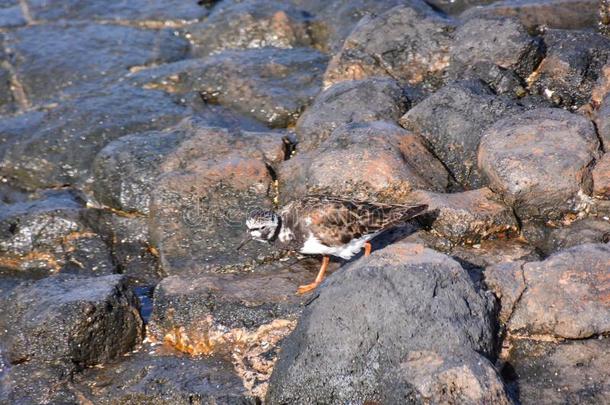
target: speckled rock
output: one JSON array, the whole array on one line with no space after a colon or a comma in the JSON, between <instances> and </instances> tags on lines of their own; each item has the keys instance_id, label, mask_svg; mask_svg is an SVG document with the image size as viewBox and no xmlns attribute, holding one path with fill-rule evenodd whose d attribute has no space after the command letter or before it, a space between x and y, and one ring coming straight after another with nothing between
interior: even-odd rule
<instances>
[{"instance_id":1,"label":"speckled rock","mask_svg":"<svg viewBox=\"0 0 610 405\"><path fill-rule=\"evenodd\" d=\"M21 405L51 403L61 405L69 405L78 403L78 398L75 392L70 389L68 381L70 374L60 367L56 366L51 366L34 363L25 363L23 364L13 365L10 369L0 375L0 403L7 404Z\"/></svg>"},{"instance_id":2,"label":"speckled rock","mask_svg":"<svg viewBox=\"0 0 610 405\"><path fill-rule=\"evenodd\" d=\"M280 2L272 2L261 0L246 0L215 9L213 13L201 23L187 26L185 30L187 36L193 45L193 56L202 57L210 54L229 49L239 49L273 47L280 48L290 48L313 45L310 35L310 24L311 16L304 11Z\"/></svg>"},{"instance_id":3,"label":"speckled rock","mask_svg":"<svg viewBox=\"0 0 610 405\"><path fill-rule=\"evenodd\" d=\"M597 198L604 199L610 199L610 154L604 154L597 162L595 166L592 171L593 187L593 196Z\"/></svg>"},{"instance_id":4,"label":"speckled rock","mask_svg":"<svg viewBox=\"0 0 610 405\"><path fill-rule=\"evenodd\" d=\"M494 349L492 320L493 304L486 294L475 290L466 271L448 257L418 245L399 243L378 251L328 278L318 291L316 298L306 308L295 330L283 343L280 358L275 366L266 400L271 404L299 401L314 402L374 401L384 403L414 402L509 403L501 381L490 362L476 352L491 354Z\"/></svg>"},{"instance_id":5,"label":"speckled rock","mask_svg":"<svg viewBox=\"0 0 610 405\"><path fill-rule=\"evenodd\" d=\"M362 20L347 38L340 52L333 57L324 76L324 87L345 80L356 80L371 76L389 76L403 83L415 84L427 81L436 82L449 64L449 51L451 40L451 32L454 28L453 23L425 5L415 4L411 6L397 6L374 18L368 17Z\"/></svg>"},{"instance_id":6,"label":"speckled rock","mask_svg":"<svg viewBox=\"0 0 610 405\"><path fill-rule=\"evenodd\" d=\"M450 70L452 75L459 77L472 65L482 62L489 62L501 68L511 70L517 73L522 79L526 79L534 70L542 59L543 55L542 43L539 38L531 37L523 26L517 19L508 18L486 19L473 17L457 28L454 34L455 42L451 48L450 57Z\"/></svg>"},{"instance_id":7,"label":"speckled rock","mask_svg":"<svg viewBox=\"0 0 610 405\"><path fill-rule=\"evenodd\" d=\"M3 330L0 338L11 363L16 364L28 362L44 362L60 365L68 370L102 363L133 349L141 341L142 323L138 310L137 300L128 289L122 276L114 275L92 278L87 278L61 275L47 278L33 283L23 283L12 291L9 299L13 304L11 310L2 312L3 324L7 330Z\"/></svg>"},{"instance_id":8,"label":"speckled rock","mask_svg":"<svg viewBox=\"0 0 610 405\"><path fill-rule=\"evenodd\" d=\"M610 40L596 33L579 31L549 30L544 33L543 39L546 49L546 55L533 75L529 78L530 90L545 96L556 105L575 109L589 102L594 87L610 54Z\"/></svg>"},{"instance_id":9,"label":"speckled rock","mask_svg":"<svg viewBox=\"0 0 610 405\"><path fill-rule=\"evenodd\" d=\"M608 299L608 284L610 268L610 245L590 243L576 246L556 253L543 261L526 263L521 261L491 266L485 270L485 280L489 287L501 301L503 311L500 318L505 323L508 330L513 334L542 335L574 339L580 339L606 333L610 330L610 305Z\"/></svg>"},{"instance_id":10,"label":"speckled rock","mask_svg":"<svg viewBox=\"0 0 610 405\"><path fill-rule=\"evenodd\" d=\"M299 151L305 151L312 150L329 137L333 130L345 123L352 123L376 121L380 120L397 121L406 110L410 103L404 89L393 79L373 77L368 79L341 82L330 87L318 95L312 105L306 109L297 122L296 129Z\"/></svg>"},{"instance_id":11,"label":"speckled rock","mask_svg":"<svg viewBox=\"0 0 610 405\"><path fill-rule=\"evenodd\" d=\"M404 200L411 190L417 188L444 191L448 184L448 174L441 164L424 146L419 137L390 122L376 121L367 123L356 123L346 124L338 128L315 150L297 155L280 166L278 176L282 204L310 193L326 193L343 197L350 196L357 198L399 202Z\"/></svg>"},{"instance_id":12,"label":"speckled rock","mask_svg":"<svg viewBox=\"0 0 610 405\"><path fill-rule=\"evenodd\" d=\"M584 117L559 109L536 109L500 120L485 132L480 143L478 158L479 169L487 178L491 189L501 195L505 202L515 208L516 213L521 219L530 218L557 219L570 211L581 211L587 207L583 202L591 190L590 166L599 155L599 143L592 123Z\"/></svg>"},{"instance_id":13,"label":"speckled rock","mask_svg":"<svg viewBox=\"0 0 610 405\"><path fill-rule=\"evenodd\" d=\"M477 168L477 155L479 143L483 132L502 117L519 112L521 108L513 101L507 98L497 96L484 84L477 80L471 80L451 84L442 88L416 105L400 119L400 125L422 136L431 150L444 164L450 171L452 176L459 184L467 189L477 188L485 185L486 182Z\"/></svg>"},{"instance_id":14,"label":"speckled rock","mask_svg":"<svg viewBox=\"0 0 610 405\"><path fill-rule=\"evenodd\" d=\"M548 255L575 246L586 243L607 243L610 239L610 222L607 218L601 217L589 217L577 221L563 227L546 229L545 239L536 245L541 251Z\"/></svg>"}]
</instances>

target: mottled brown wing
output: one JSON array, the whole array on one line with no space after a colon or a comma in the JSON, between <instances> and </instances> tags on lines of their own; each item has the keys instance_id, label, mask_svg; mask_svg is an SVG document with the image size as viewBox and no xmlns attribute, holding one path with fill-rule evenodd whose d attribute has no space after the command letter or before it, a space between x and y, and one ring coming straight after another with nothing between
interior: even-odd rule
<instances>
[{"instance_id":1,"label":"mottled brown wing","mask_svg":"<svg viewBox=\"0 0 610 405\"><path fill-rule=\"evenodd\" d=\"M364 202L330 197L310 196L302 201L301 228L310 230L323 243L328 246L336 246L344 244L355 238L381 231L400 222L414 217L422 213L427 209L427 205L406 206Z\"/></svg>"}]
</instances>

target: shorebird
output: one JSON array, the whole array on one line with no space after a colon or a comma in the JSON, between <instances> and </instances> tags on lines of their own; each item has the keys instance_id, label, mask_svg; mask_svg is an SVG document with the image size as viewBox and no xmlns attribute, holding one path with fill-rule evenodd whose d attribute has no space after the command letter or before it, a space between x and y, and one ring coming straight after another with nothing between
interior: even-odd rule
<instances>
[{"instance_id":1,"label":"shorebird","mask_svg":"<svg viewBox=\"0 0 610 405\"><path fill-rule=\"evenodd\" d=\"M313 290L323 281L331 256L336 256L348 260L364 248L364 255L368 256L371 251L370 240L389 228L424 213L427 209L428 205L407 205L375 203L325 196L312 195L289 203L276 212L265 210L255 210L248 215L246 222L249 236L238 246L237 250L251 240L269 243L278 243L285 247L303 254L323 255L321 267L313 283L300 286L296 293L303 294Z\"/></svg>"}]
</instances>

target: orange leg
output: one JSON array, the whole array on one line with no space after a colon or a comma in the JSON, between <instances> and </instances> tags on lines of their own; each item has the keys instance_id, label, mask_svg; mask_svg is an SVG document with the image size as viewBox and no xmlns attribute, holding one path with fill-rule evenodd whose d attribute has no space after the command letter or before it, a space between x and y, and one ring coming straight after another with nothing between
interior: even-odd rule
<instances>
[{"instance_id":1,"label":"orange leg","mask_svg":"<svg viewBox=\"0 0 610 405\"><path fill-rule=\"evenodd\" d=\"M369 256L371 254L371 250L372 248L371 243L367 241L364 245L364 249L365 251L364 256Z\"/></svg>"},{"instance_id":2,"label":"orange leg","mask_svg":"<svg viewBox=\"0 0 610 405\"><path fill-rule=\"evenodd\" d=\"M322 265L314 282L310 284L304 285L298 287L297 294L304 294L313 290L323 281L325 273L328 267L330 260L329 256L324 256L322 261Z\"/></svg>"}]
</instances>

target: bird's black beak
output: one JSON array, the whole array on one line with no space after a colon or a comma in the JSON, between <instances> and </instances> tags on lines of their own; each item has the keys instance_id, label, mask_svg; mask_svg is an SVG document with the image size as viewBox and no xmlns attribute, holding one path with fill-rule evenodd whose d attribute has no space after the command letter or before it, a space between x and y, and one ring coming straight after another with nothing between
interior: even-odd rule
<instances>
[{"instance_id":1,"label":"bird's black beak","mask_svg":"<svg viewBox=\"0 0 610 405\"><path fill-rule=\"evenodd\" d=\"M236 249L237 252L239 250L248 243L253 240L250 236L249 234L238 246Z\"/></svg>"}]
</instances>

